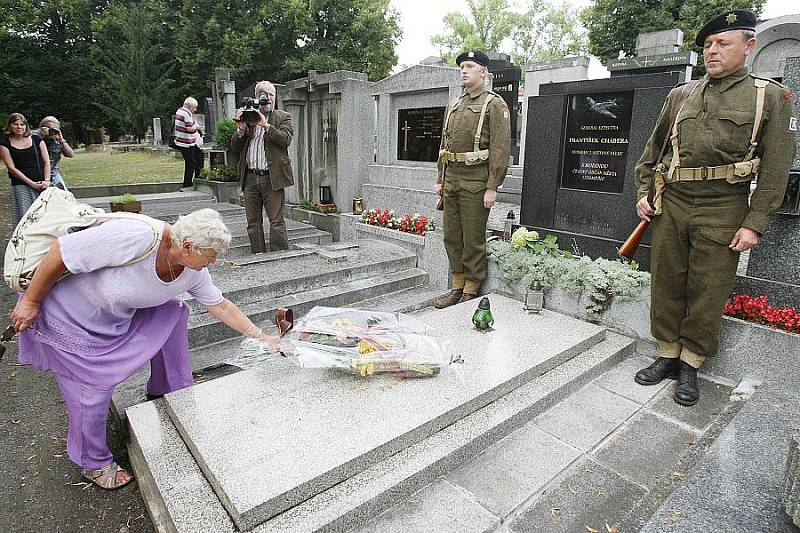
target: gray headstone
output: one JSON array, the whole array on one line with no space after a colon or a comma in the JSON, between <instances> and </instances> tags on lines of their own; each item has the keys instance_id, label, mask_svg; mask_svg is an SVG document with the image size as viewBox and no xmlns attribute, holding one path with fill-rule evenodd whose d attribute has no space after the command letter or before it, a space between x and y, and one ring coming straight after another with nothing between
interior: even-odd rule
<instances>
[{"instance_id":1,"label":"gray headstone","mask_svg":"<svg viewBox=\"0 0 800 533\"><path fill-rule=\"evenodd\" d=\"M407 144L412 152L432 154L430 149L440 141L440 124L437 117L442 115L448 102L463 93L458 69L449 67L424 65L416 65L375 83L372 92L377 110L376 125L376 151L374 163L369 166L369 180L364 186L363 197L367 208L382 208L393 209L400 215L418 213L435 217L437 222L441 222L441 214L434 210L436 200L433 192L437 170L435 157L410 157L402 151ZM413 116L426 117L415 124L406 124L406 119ZM412 131L403 128L417 126ZM438 146L435 151L438 156Z\"/></svg>"},{"instance_id":2,"label":"gray headstone","mask_svg":"<svg viewBox=\"0 0 800 533\"><path fill-rule=\"evenodd\" d=\"M153 143L155 146L159 146L163 144L162 136L161 121L160 117L153 117L153 124L152 128L153 134Z\"/></svg>"},{"instance_id":3,"label":"gray headstone","mask_svg":"<svg viewBox=\"0 0 800 533\"><path fill-rule=\"evenodd\" d=\"M215 104L213 98L209 97L205 99L206 103L206 109L208 120L207 124L208 126L208 131L206 134L212 142L216 133L217 119L217 113Z\"/></svg>"},{"instance_id":4,"label":"gray headstone","mask_svg":"<svg viewBox=\"0 0 800 533\"><path fill-rule=\"evenodd\" d=\"M800 50L797 57L787 57L784 62L784 67L782 79L784 84L791 90L794 95L794 106L795 108L794 117L800 121L800 96ZM796 134L797 146L796 157L793 168L800 170L800 132L799 130ZM800 130L800 126L797 128Z\"/></svg>"},{"instance_id":5,"label":"gray headstone","mask_svg":"<svg viewBox=\"0 0 800 533\"><path fill-rule=\"evenodd\" d=\"M289 149L295 177L295 185L286 189L287 201L297 203L302 200L320 202L320 186L330 186L335 204L342 211L348 211L354 197L361 197L361 188L367 176L367 165L373 160L374 103L370 93L372 85L365 74L351 71L338 71L325 74L310 71L307 77L287 82L279 97L281 107L292 115L295 135Z\"/></svg>"},{"instance_id":6,"label":"gray headstone","mask_svg":"<svg viewBox=\"0 0 800 533\"><path fill-rule=\"evenodd\" d=\"M782 77L787 67L785 61L791 58L800 56L800 14L793 14L767 20L757 24L756 29L757 42L756 46L746 60L756 75L778 79Z\"/></svg>"},{"instance_id":7,"label":"gray headstone","mask_svg":"<svg viewBox=\"0 0 800 533\"><path fill-rule=\"evenodd\" d=\"M639 34L636 40L636 46L637 56L659 55L670 54L678 51L683 43L684 39L684 33L679 29L675 28L673 29Z\"/></svg>"}]
</instances>

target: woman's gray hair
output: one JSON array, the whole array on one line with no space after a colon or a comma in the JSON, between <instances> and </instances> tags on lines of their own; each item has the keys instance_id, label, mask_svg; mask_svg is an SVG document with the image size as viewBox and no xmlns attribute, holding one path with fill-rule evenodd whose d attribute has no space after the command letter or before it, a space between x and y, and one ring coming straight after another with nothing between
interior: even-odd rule
<instances>
[{"instance_id":1,"label":"woman's gray hair","mask_svg":"<svg viewBox=\"0 0 800 533\"><path fill-rule=\"evenodd\" d=\"M42 127L46 127L48 123L54 123L61 124L55 116L47 116L42 119L41 120L39 124L40 128Z\"/></svg>"},{"instance_id":2,"label":"woman's gray hair","mask_svg":"<svg viewBox=\"0 0 800 533\"><path fill-rule=\"evenodd\" d=\"M229 247L232 237L230 232L223 222L220 214L215 210L207 208L198 210L180 217L172 226L171 237L174 243L180 246L185 241L191 242L194 251L205 250L213 250L218 253L223 251Z\"/></svg>"},{"instance_id":3,"label":"woman's gray hair","mask_svg":"<svg viewBox=\"0 0 800 533\"><path fill-rule=\"evenodd\" d=\"M187 107L191 106L196 108L198 107L198 103L196 99L192 97L187 97L184 101L183 106Z\"/></svg>"}]
</instances>

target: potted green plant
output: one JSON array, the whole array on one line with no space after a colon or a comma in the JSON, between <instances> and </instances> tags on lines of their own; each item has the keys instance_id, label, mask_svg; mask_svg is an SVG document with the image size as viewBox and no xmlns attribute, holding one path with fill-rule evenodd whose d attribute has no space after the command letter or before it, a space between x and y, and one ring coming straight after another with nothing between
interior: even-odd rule
<instances>
[{"instance_id":1,"label":"potted green plant","mask_svg":"<svg viewBox=\"0 0 800 533\"><path fill-rule=\"evenodd\" d=\"M212 164L217 164L222 163L223 166L229 166L234 165L231 149L231 137L235 134L237 127L234 119L224 119L218 122L216 132L214 139L214 146L209 157Z\"/></svg>"},{"instance_id":2,"label":"potted green plant","mask_svg":"<svg viewBox=\"0 0 800 533\"><path fill-rule=\"evenodd\" d=\"M131 193L126 193L111 200L110 204L111 212L124 212L141 213L141 202Z\"/></svg>"}]
</instances>

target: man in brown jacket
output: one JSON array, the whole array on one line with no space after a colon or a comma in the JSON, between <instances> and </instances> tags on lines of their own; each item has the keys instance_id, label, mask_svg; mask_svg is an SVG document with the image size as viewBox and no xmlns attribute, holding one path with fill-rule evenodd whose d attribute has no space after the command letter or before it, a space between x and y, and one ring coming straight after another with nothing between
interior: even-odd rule
<instances>
[{"instance_id":1,"label":"man in brown jacket","mask_svg":"<svg viewBox=\"0 0 800 533\"><path fill-rule=\"evenodd\" d=\"M740 254L756 245L767 228L770 214L780 205L795 152L796 119L793 115L792 92L773 81L752 75L745 61L756 45L755 30L756 16L747 10L729 10L710 20L697 34L696 44L703 47L706 75L692 88L677 87L669 93L655 128L635 169L638 191L637 215L644 220L652 220L651 263L651 333L658 342L659 359L634 375L636 383L653 386L666 379L677 379L673 400L682 405L691 406L699 400L698 368L718 350L723 307L733 285ZM647 199L650 183L654 183L654 206ZM756 189L751 193L751 180L757 175Z\"/></svg>"},{"instance_id":2,"label":"man in brown jacket","mask_svg":"<svg viewBox=\"0 0 800 533\"><path fill-rule=\"evenodd\" d=\"M266 251L263 223L263 210L266 209L270 225L269 236L270 250L287 250L289 246L283 212L285 201L284 188L293 185L293 176L288 151L293 135L291 114L274 108L276 92L274 85L267 81L259 81L255 87L255 99L266 96L268 103L258 107L257 121L247 124L242 118L242 109L237 110L237 130L231 140L231 150L238 160L238 172L243 193L248 235L252 253L262 253Z\"/></svg>"}]
</instances>

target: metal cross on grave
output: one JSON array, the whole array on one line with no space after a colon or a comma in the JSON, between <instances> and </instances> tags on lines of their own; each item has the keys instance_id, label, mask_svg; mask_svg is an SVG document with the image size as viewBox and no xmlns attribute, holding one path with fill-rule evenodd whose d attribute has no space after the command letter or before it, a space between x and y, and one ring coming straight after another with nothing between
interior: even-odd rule
<instances>
[{"instance_id":1,"label":"metal cross on grave","mask_svg":"<svg viewBox=\"0 0 800 533\"><path fill-rule=\"evenodd\" d=\"M409 132L412 128L409 126L407 121L405 121L404 126L401 130L404 131L404 142L403 151L406 155L408 152L408 138Z\"/></svg>"}]
</instances>

